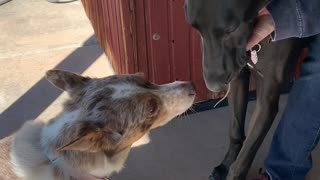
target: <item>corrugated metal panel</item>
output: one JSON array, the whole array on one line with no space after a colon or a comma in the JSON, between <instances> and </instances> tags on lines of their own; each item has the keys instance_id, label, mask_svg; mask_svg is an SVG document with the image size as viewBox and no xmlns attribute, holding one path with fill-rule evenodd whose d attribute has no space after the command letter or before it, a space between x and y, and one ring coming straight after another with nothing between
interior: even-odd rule
<instances>
[{"instance_id":1,"label":"corrugated metal panel","mask_svg":"<svg viewBox=\"0 0 320 180\"><path fill-rule=\"evenodd\" d=\"M134 61L129 60L128 57L133 57L133 53L134 49L130 48L126 48L132 43L132 40L128 26L131 26L128 19L131 16L123 16L123 11L129 12L129 4L124 4L119 0L116 1L112 0L82 0L83 5L86 13L91 22L97 38L99 43L106 53L111 61L116 73L126 73L129 71L129 67L133 67L132 63L134 63Z\"/></svg>"},{"instance_id":2,"label":"corrugated metal panel","mask_svg":"<svg viewBox=\"0 0 320 180\"><path fill-rule=\"evenodd\" d=\"M212 94L208 92L203 80L202 73L201 51L199 35L186 23L184 15L183 6L184 0L175 0L159 1L145 0L146 7L147 41L149 56L149 67L151 71L150 77L154 82L164 83L176 80L192 80L196 86L198 97L197 101L202 101L210 99L211 97L218 98L220 94ZM154 40L154 37L157 33L161 38L158 40Z\"/></svg>"},{"instance_id":3,"label":"corrugated metal panel","mask_svg":"<svg viewBox=\"0 0 320 180\"><path fill-rule=\"evenodd\" d=\"M213 94L208 91L203 80L202 73L201 51L199 35L186 23L184 15L183 6L184 0L86 0L82 0L86 12L92 24L100 44L105 51L111 61L116 73L125 73L144 72L150 80L158 84L170 82L176 80L190 80L194 82L197 90L197 101L204 101L213 98L221 97L223 93L217 94Z\"/></svg>"}]
</instances>

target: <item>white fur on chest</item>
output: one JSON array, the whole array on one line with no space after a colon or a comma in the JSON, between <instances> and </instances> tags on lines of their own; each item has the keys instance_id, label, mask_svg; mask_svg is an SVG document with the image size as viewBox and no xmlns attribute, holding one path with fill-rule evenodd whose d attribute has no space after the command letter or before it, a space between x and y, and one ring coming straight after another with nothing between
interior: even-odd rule
<instances>
[{"instance_id":1,"label":"white fur on chest","mask_svg":"<svg viewBox=\"0 0 320 180\"><path fill-rule=\"evenodd\" d=\"M37 170L35 170L29 173L26 173L24 176L25 179L26 177L26 180L45 180L43 179L48 180L56 180L56 179L53 174L53 170L48 166L44 167L41 167Z\"/></svg>"},{"instance_id":2,"label":"white fur on chest","mask_svg":"<svg viewBox=\"0 0 320 180\"><path fill-rule=\"evenodd\" d=\"M103 159L103 163L101 165L100 162L98 167L94 167L90 170L89 171L90 174L95 176L98 177L109 177L112 173L116 172L120 172L124 166L124 164L128 154L127 150L126 152L122 153L121 153L115 157L111 158L109 158L105 156Z\"/></svg>"},{"instance_id":3,"label":"white fur on chest","mask_svg":"<svg viewBox=\"0 0 320 180\"><path fill-rule=\"evenodd\" d=\"M25 123L23 127L16 133L11 145L11 149L10 156L14 171L18 177L27 180L44 180L42 179L50 180L54 180L53 172L51 167L43 163L46 161L44 154L43 156L43 151L40 145L40 136L43 125L32 121L30 121Z\"/></svg>"},{"instance_id":4,"label":"white fur on chest","mask_svg":"<svg viewBox=\"0 0 320 180\"><path fill-rule=\"evenodd\" d=\"M105 177L110 176L112 172L116 171L116 169L113 164L109 164L109 162L108 158L105 157L102 164L99 164L99 166L94 168L89 171L89 173L97 177Z\"/></svg>"}]
</instances>

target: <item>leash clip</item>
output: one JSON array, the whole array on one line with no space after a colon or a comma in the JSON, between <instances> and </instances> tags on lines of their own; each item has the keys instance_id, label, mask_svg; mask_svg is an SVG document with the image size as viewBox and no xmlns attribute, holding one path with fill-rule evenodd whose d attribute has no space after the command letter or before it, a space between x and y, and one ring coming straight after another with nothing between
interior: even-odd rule
<instances>
[{"instance_id":1,"label":"leash clip","mask_svg":"<svg viewBox=\"0 0 320 180\"><path fill-rule=\"evenodd\" d=\"M250 50L251 58L251 60L253 64L249 64L251 63L247 62L248 67L256 71L258 75L262 77L262 78L264 77L262 73L257 69L253 66L258 63L259 58L258 57L258 53L261 49L262 48L260 44L256 44L257 47L258 45L258 49L256 50L255 51L252 47Z\"/></svg>"}]
</instances>

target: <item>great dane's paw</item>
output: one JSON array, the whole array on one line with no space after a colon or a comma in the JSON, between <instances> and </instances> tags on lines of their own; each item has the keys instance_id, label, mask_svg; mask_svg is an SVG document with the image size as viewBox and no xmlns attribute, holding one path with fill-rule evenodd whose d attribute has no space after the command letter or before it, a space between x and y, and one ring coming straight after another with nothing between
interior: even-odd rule
<instances>
[{"instance_id":1,"label":"great dane's paw","mask_svg":"<svg viewBox=\"0 0 320 180\"><path fill-rule=\"evenodd\" d=\"M209 176L209 180L225 180L227 176L228 172L228 168L225 166L221 164L221 165L218 166L214 168L214 169L210 177Z\"/></svg>"}]
</instances>

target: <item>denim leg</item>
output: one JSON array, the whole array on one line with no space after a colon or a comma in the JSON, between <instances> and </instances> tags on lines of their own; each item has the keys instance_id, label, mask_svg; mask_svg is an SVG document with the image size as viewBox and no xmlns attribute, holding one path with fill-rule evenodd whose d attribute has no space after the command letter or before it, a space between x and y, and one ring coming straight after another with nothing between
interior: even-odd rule
<instances>
[{"instance_id":1,"label":"denim leg","mask_svg":"<svg viewBox=\"0 0 320 180\"><path fill-rule=\"evenodd\" d=\"M320 35L315 36L310 38L309 49L309 54L304 63L302 69L301 76L294 84L290 93L287 106L274 135L269 154L265 162L266 171L273 180L303 180L306 175L312 166L311 152L318 143L320 130Z\"/></svg>"}]
</instances>

